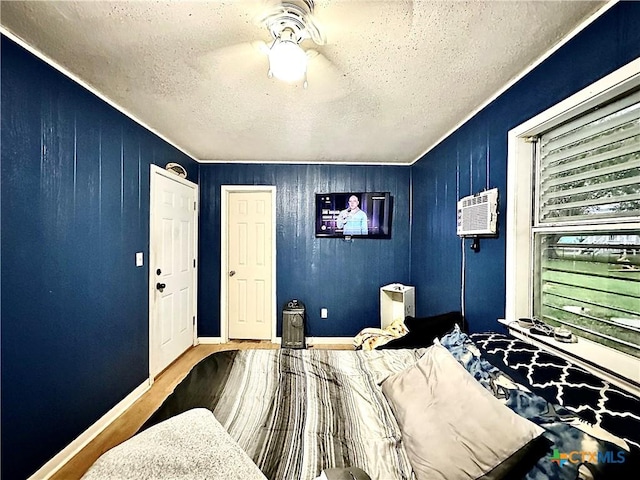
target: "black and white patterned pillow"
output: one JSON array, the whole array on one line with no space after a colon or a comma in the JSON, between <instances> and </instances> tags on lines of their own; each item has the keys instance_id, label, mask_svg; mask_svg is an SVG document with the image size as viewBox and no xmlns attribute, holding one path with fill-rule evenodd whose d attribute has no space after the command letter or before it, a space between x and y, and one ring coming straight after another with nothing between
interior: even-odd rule
<instances>
[{"instance_id":1,"label":"black and white patterned pillow","mask_svg":"<svg viewBox=\"0 0 640 480\"><path fill-rule=\"evenodd\" d=\"M469 336L488 360L513 378L550 402L562 405L579 416L587 422L601 428L623 439L636 448L640 448L640 399L633 395L592 374L584 369L538 347L502 333L475 333Z\"/></svg>"}]
</instances>

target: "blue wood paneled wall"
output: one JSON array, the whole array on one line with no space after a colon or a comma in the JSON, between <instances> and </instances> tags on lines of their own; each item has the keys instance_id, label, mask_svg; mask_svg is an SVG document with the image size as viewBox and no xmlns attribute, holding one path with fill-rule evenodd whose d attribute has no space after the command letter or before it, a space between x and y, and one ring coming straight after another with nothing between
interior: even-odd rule
<instances>
[{"instance_id":1,"label":"blue wood paneled wall","mask_svg":"<svg viewBox=\"0 0 640 480\"><path fill-rule=\"evenodd\" d=\"M295 297L306 304L308 320L307 336L352 336L366 326L379 326L379 287L392 282L408 283L410 277L409 244L410 233L409 222L410 167L378 166L274 165L248 164L202 164L200 168L201 184L199 297L198 310L200 336L218 336L220 332L220 185L275 185L277 189L276 222L277 262L277 306L279 312L286 301ZM340 239L315 238L315 193L361 191L390 191L393 198L393 222L391 239L354 239L351 243ZM321 307L328 307L328 319L320 319ZM281 334L281 317L279 313L277 332Z\"/></svg>"},{"instance_id":2,"label":"blue wood paneled wall","mask_svg":"<svg viewBox=\"0 0 640 480\"><path fill-rule=\"evenodd\" d=\"M135 267L135 252L142 251L148 259L149 165L177 161L189 168L190 178L198 178L198 164L6 38L2 36L1 87L1 283L2 287L1 322L2 479L26 478L148 378L148 333L147 268Z\"/></svg>"},{"instance_id":3,"label":"blue wood paneled wall","mask_svg":"<svg viewBox=\"0 0 640 480\"><path fill-rule=\"evenodd\" d=\"M466 312L472 330L496 329L495 319L504 315L506 145L508 130L640 55L640 2L621 2L411 167L210 164L201 166L3 37L1 48L1 131L2 365L2 478L23 478L30 475L148 377L147 269L134 267L134 252L143 251L148 256L149 165L177 161L186 166L192 180L200 174L201 204L199 287L199 335L219 336L220 248L220 184L265 184L277 186L277 308L294 296L306 302L309 313L309 336L351 336L363 327L379 323L378 286L397 281L417 285L417 314L424 315L460 309L461 245L455 234L455 203L458 196L497 186L502 195L500 238L482 241L480 254L467 250ZM313 203L315 191L389 190L394 197L393 239L353 241L314 238ZM329 308L329 319L319 319L319 308Z\"/></svg>"},{"instance_id":4,"label":"blue wood paneled wall","mask_svg":"<svg viewBox=\"0 0 640 480\"><path fill-rule=\"evenodd\" d=\"M471 119L413 166L414 211L412 233L412 283L416 285L417 310L430 315L460 308L462 248L456 234L456 198L497 186L501 195L499 238L482 240L480 253L471 252L469 239L465 245L466 267L466 316L472 331L497 330L496 319L504 317L505 289L505 265L507 134L509 130L602 77L640 56L640 2L620 2Z\"/></svg>"}]
</instances>

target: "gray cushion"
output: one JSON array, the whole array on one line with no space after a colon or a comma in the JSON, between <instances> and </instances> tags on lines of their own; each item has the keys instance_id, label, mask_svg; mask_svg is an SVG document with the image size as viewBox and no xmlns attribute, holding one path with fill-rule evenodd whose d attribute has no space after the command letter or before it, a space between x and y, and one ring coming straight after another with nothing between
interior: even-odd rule
<instances>
[{"instance_id":1,"label":"gray cushion","mask_svg":"<svg viewBox=\"0 0 640 480\"><path fill-rule=\"evenodd\" d=\"M82 478L86 480L135 479L179 479L262 480L266 478L251 459L230 436L209 410L198 407L166 420L147 429L103 454Z\"/></svg>"},{"instance_id":2,"label":"gray cushion","mask_svg":"<svg viewBox=\"0 0 640 480\"><path fill-rule=\"evenodd\" d=\"M504 462L517 455L524 447L532 444L543 432L541 428L510 410L481 386L455 359L441 344L429 347L417 363L403 371L388 377L382 384L382 391L391 404L401 430L403 442L417 479L438 479L449 480L475 478L499 478L505 475Z\"/></svg>"}]
</instances>

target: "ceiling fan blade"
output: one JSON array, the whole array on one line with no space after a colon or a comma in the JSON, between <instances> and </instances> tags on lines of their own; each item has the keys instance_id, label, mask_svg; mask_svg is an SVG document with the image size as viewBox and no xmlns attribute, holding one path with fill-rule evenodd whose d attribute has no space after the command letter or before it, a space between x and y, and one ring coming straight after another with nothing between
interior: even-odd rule
<instances>
[{"instance_id":1,"label":"ceiling fan blade","mask_svg":"<svg viewBox=\"0 0 640 480\"><path fill-rule=\"evenodd\" d=\"M240 62L249 60L252 58L264 59L268 51L268 47L264 41L258 40L249 42L249 41L217 48L206 54L199 57L210 64L221 63L227 64L235 61Z\"/></svg>"},{"instance_id":2,"label":"ceiling fan blade","mask_svg":"<svg viewBox=\"0 0 640 480\"><path fill-rule=\"evenodd\" d=\"M410 26L412 22L414 10L414 0L374 1L325 1L321 0L316 2L314 11L312 16L315 22L320 25L324 36L326 36L326 43L333 44L335 38L343 38L359 34L362 29L369 31L371 24L379 24L381 29L390 24L394 25L398 22Z\"/></svg>"},{"instance_id":3,"label":"ceiling fan blade","mask_svg":"<svg viewBox=\"0 0 640 480\"><path fill-rule=\"evenodd\" d=\"M324 102L336 100L345 97L351 92L352 88L350 81L325 55L315 50L308 50L307 53L309 57L307 72L307 89L314 97Z\"/></svg>"},{"instance_id":4,"label":"ceiling fan blade","mask_svg":"<svg viewBox=\"0 0 640 480\"><path fill-rule=\"evenodd\" d=\"M268 59L264 51L269 49L263 41L254 41L252 42L244 42L219 48L195 57L189 61L192 68L193 82L197 84L199 88L211 89L217 87L223 89L240 87L246 89L252 89L253 81L263 78L267 80L268 64ZM186 77L189 72L185 72Z\"/></svg>"}]
</instances>

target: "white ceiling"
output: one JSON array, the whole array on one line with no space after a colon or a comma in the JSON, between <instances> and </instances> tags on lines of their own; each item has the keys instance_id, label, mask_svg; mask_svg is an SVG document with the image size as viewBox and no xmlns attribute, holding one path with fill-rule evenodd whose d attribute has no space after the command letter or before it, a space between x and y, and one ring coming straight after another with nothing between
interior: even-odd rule
<instances>
[{"instance_id":1,"label":"white ceiling","mask_svg":"<svg viewBox=\"0 0 640 480\"><path fill-rule=\"evenodd\" d=\"M301 46L322 53L309 61L308 89L267 78L268 59L256 46L256 41L271 42L269 31L255 20L273 0L147 1L2 1L0 16L4 28L87 84L132 117L200 161L319 162L406 164L416 160L605 3L589 1L533 1L316 0L314 14L327 43L321 47L306 39Z\"/></svg>"}]
</instances>

